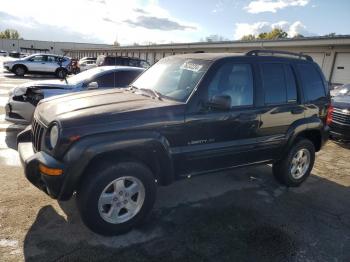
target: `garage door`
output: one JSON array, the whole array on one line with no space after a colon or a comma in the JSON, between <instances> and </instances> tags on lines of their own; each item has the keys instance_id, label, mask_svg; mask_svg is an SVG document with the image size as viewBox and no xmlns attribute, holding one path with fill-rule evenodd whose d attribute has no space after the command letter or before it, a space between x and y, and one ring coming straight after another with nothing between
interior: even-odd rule
<instances>
[{"instance_id":1,"label":"garage door","mask_svg":"<svg viewBox=\"0 0 350 262\"><path fill-rule=\"evenodd\" d=\"M334 67L333 71L332 82L333 83L341 84L350 83L350 53L337 53Z\"/></svg>"},{"instance_id":2,"label":"garage door","mask_svg":"<svg viewBox=\"0 0 350 262\"><path fill-rule=\"evenodd\" d=\"M318 53L314 52L316 53L305 53L310 56L311 56L316 63L321 67L319 68L323 68L324 59L325 57L325 53Z\"/></svg>"},{"instance_id":3,"label":"garage door","mask_svg":"<svg viewBox=\"0 0 350 262\"><path fill-rule=\"evenodd\" d=\"M163 53L159 52L156 53L155 62L156 62L163 58Z\"/></svg>"}]
</instances>

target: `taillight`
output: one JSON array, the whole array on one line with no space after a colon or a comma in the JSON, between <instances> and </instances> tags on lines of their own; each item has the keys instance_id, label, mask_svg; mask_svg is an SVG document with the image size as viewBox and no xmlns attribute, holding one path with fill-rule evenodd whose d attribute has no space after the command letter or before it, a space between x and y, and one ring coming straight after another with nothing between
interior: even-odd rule
<instances>
[{"instance_id":1,"label":"taillight","mask_svg":"<svg viewBox=\"0 0 350 262\"><path fill-rule=\"evenodd\" d=\"M333 106L329 106L327 112L326 124L329 125L331 124L333 120L333 116L334 108Z\"/></svg>"}]
</instances>

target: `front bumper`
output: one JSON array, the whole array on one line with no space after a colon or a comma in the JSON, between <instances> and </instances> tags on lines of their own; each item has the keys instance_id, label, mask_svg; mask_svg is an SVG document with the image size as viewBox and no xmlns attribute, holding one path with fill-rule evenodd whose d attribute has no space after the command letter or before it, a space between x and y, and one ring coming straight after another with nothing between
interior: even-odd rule
<instances>
[{"instance_id":1,"label":"front bumper","mask_svg":"<svg viewBox=\"0 0 350 262\"><path fill-rule=\"evenodd\" d=\"M51 176L43 174L39 171L39 163L47 167L65 170L64 164L51 156L44 152L39 152L35 153L31 142L20 142L18 145L18 150L20 157L21 162L24 168L24 172L27 179L35 186L53 198L58 199L60 195L65 175L63 170L63 174L58 176Z\"/></svg>"},{"instance_id":2,"label":"front bumper","mask_svg":"<svg viewBox=\"0 0 350 262\"><path fill-rule=\"evenodd\" d=\"M35 108L31 103L23 101L17 101L12 98L14 97L10 97L8 102L5 107L5 114L6 112L5 120L17 124L28 125L31 123Z\"/></svg>"}]
</instances>

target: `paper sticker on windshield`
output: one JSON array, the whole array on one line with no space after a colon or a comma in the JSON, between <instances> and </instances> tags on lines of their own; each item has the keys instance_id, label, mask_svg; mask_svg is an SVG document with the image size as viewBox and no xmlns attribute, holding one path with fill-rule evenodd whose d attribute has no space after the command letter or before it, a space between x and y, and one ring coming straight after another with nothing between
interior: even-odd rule
<instances>
[{"instance_id":1,"label":"paper sticker on windshield","mask_svg":"<svg viewBox=\"0 0 350 262\"><path fill-rule=\"evenodd\" d=\"M201 65L189 62L185 62L181 67L181 69L197 72L204 66L202 65Z\"/></svg>"}]
</instances>

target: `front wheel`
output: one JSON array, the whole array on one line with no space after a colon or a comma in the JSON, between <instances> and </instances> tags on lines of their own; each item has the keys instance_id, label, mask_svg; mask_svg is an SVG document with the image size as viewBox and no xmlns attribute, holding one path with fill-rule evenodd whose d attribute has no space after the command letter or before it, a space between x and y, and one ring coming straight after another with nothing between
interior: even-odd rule
<instances>
[{"instance_id":1,"label":"front wheel","mask_svg":"<svg viewBox=\"0 0 350 262\"><path fill-rule=\"evenodd\" d=\"M15 75L20 76L24 76L27 70L26 69L24 66L18 65L20 66L16 66L14 69L14 71Z\"/></svg>"},{"instance_id":2,"label":"front wheel","mask_svg":"<svg viewBox=\"0 0 350 262\"><path fill-rule=\"evenodd\" d=\"M273 173L275 177L280 183L289 187L294 187L298 186L307 179L310 174L314 164L315 158L315 149L314 145L310 140L306 139L301 139L296 142L291 148L286 156L281 160L273 165Z\"/></svg>"},{"instance_id":3,"label":"front wheel","mask_svg":"<svg viewBox=\"0 0 350 262\"><path fill-rule=\"evenodd\" d=\"M115 235L127 232L142 222L151 211L155 201L156 193L156 186L154 178L151 171L143 164L136 162L123 162L121 163L108 165L107 162L103 167L95 169L95 171L89 173L77 193L77 203L82 219L86 226L96 233L104 235Z\"/></svg>"}]
</instances>

